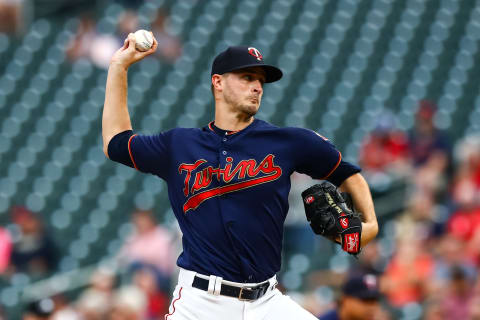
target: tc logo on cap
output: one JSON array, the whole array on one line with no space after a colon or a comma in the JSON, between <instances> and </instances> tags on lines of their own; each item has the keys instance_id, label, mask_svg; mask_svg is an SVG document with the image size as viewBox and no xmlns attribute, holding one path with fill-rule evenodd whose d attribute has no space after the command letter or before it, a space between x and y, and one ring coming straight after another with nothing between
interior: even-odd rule
<instances>
[{"instance_id":1,"label":"tc logo on cap","mask_svg":"<svg viewBox=\"0 0 480 320\"><path fill-rule=\"evenodd\" d=\"M248 49L248 53L253 56L258 60L260 61L264 58L263 57L259 50L253 47L249 47Z\"/></svg>"}]
</instances>

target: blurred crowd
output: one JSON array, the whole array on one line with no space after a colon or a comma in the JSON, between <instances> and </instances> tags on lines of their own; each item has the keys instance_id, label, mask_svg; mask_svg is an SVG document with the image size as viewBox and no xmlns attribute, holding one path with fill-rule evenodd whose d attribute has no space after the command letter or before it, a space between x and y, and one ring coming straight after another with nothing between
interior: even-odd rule
<instances>
[{"instance_id":1,"label":"blurred crowd","mask_svg":"<svg viewBox=\"0 0 480 320\"><path fill-rule=\"evenodd\" d=\"M23 31L24 25L24 17L23 13L24 1L22 0L0 0L0 33L19 33Z\"/></svg>"},{"instance_id":2,"label":"blurred crowd","mask_svg":"<svg viewBox=\"0 0 480 320\"><path fill-rule=\"evenodd\" d=\"M178 246L174 241L177 235L163 226L157 223L151 211L137 210L132 215L131 222L133 230L116 255L114 265L101 265L91 274L89 284L72 300L60 293L47 298L32 302L25 306L23 314L25 319L85 320L160 319L168 312L168 308ZM1 243L1 263L3 276L7 277L17 273L48 276L56 273L59 254L55 244L43 227L39 215L34 213L23 207L14 207L12 211L12 221L20 227L16 242L5 229L0 229Z\"/></svg>"},{"instance_id":3,"label":"blurred crowd","mask_svg":"<svg viewBox=\"0 0 480 320\"><path fill-rule=\"evenodd\" d=\"M357 260L350 258L348 270L314 269L307 273L304 288L292 295L306 308L323 319L399 319L406 318L431 320L442 319L480 319L480 280L477 275L480 265L480 136L469 136L452 145L446 134L435 126L436 105L430 101L420 101L413 128L407 132L397 129L394 114L387 112L378 117L378 124L365 139L360 149L359 162L374 194L377 189L388 195L388 187L401 180L407 192L394 215L385 218L378 212L381 228L378 239L367 246ZM93 273L89 284L73 301L60 294L25 306L26 319L161 319L168 310L171 289L176 277L175 260L180 246L172 241L179 236L155 221L151 211L136 210L132 216L133 232L115 257L122 267L121 276L117 270L101 267ZM14 234L0 227L0 271L7 276L20 272L43 275L56 271L60 253L37 214L19 206L11 208L11 218L17 228ZM312 181L296 177L293 181L293 194ZM285 246L292 248L291 239L287 236ZM325 295L325 287L329 287L334 294ZM291 220L299 224L301 214ZM43 313L49 316L37 318Z\"/></svg>"},{"instance_id":4,"label":"blurred crowd","mask_svg":"<svg viewBox=\"0 0 480 320\"><path fill-rule=\"evenodd\" d=\"M435 125L436 105L431 101L424 100L419 102L412 129L406 132L398 129L393 114L389 112L379 115L377 126L365 139L360 149L359 162L374 194L379 190L384 191L396 183L403 183L406 193L394 215L384 219L377 210L382 227L378 239L365 248L358 261L353 261L347 274L371 274L378 278L380 297L377 307L378 313L377 319L480 319L480 280L478 276L480 265L480 150L480 135L467 136L453 145L446 134ZM312 309L318 314L323 313L329 304L316 304ZM320 285L325 277L316 277Z\"/></svg>"},{"instance_id":5,"label":"blurred crowd","mask_svg":"<svg viewBox=\"0 0 480 320\"><path fill-rule=\"evenodd\" d=\"M79 59L85 59L89 60L98 67L104 69L108 68L111 56L123 45L125 39L129 34L141 29L152 31L158 43L158 49L154 55L164 63L172 65L181 54L182 50L182 40L171 31L170 20L167 9L161 7L157 10L149 11L141 15L138 10L143 1L124 1L116 0L121 7L120 14L115 19L113 30L104 30L97 25L98 18L95 13L81 9L75 9L76 6L81 6L81 2L70 4L70 11L81 10L78 16L78 25L75 35L68 45L66 51L69 61L73 62ZM35 2L26 2L22 0L0 0L0 33L21 35L25 31L25 27L28 21L29 12L39 11ZM58 10L65 6L69 6L67 1L60 1ZM91 1L90 5L95 9L95 1ZM81 0L87 4L90 0Z\"/></svg>"},{"instance_id":6,"label":"blurred crowd","mask_svg":"<svg viewBox=\"0 0 480 320\"><path fill-rule=\"evenodd\" d=\"M378 239L367 246L357 260L349 259L349 269L315 269L307 274L303 291L292 294L301 304L321 319L473 319L480 319L480 280L478 276L480 265L480 134L465 137L453 144L448 135L435 125L436 107L435 102L424 100L418 103L413 126L410 130L402 130L397 125L395 115L389 110L379 114L375 128L366 136L360 148L358 162L375 195L389 196L392 189L400 185L406 191L398 203L392 198L393 214L385 218L382 211L377 211L381 227ZM24 319L86 320L105 319L162 319L168 308L172 286L175 282L175 262L178 251L178 234L157 223L151 211L136 210L130 219L134 230L116 255L120 268L99 267L90 277L90 281L76 297L59 294L25 305L23 312ZM182 53L182 40L169 30L169 15L163 8L151 13L147 25L140 19L134 1L124 0L125 10L119 15L113 32L105 33L99 30L95 17L87 13L80 16L76 34L68 44L67 55L70 62L86 58L100 68L107 68L111 56L122 44L128 34L142 28L152 30L159 44L156 56L165 63L173 63ZM0 226L0 275L7 280L17 274L27 274L32 278L44 278L56 273L62 253L40 215L23 206L13 206L10 211L10 219L14 228L7 229ZM0 0L0 32L16 33L22 28L21 12L23 4L21 0ZM293 175L290 202L291 209L286 224L306 226L299 193L313 182L309 179L299 175ZM313 236L308 228L301 228L296 237L289 237L287 228L285 248L296 248L288 241L296 241L305 246L304 235Z\"/></svg>"},{"instance_id":7,"label":"blurred crowd","mask_svg":"<svg viewBox=\"0 0 480 320\"><path fill-rule=\"evenodd\" d=\"M108 68L113 53L121 47L129 33L133 33L140 29L144 29L152 31L158 43L158 48L154 55L165 63L173 63L181 55L182 47L180 39L172 34L168 29L169 19L168 15L162 8L153 13L150 18L150 22L143 26L140 22L138 12L134 9L126 9L118 17L114 33L103 33L99 32L96 24L96 20L91 14L86 13L81 16L77 33L68 46L67 55L70 61L74 61L81 58L88 59L99 68Z\"/></svg>"}]
</instances>

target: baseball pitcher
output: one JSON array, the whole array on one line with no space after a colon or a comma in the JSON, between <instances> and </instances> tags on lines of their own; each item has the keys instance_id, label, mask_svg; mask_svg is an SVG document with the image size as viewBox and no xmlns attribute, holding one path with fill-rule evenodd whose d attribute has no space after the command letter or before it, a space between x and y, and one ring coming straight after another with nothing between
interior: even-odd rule
<instances>
[{"instance_id":1,"label":"baseball pitcher","mask_svg":"<svg viewBox=\"0 0 480 320\"><path fill-rule=\"evenodd\" d=\"M149 136L133 133L127 106L127 71L129 66L155 51L158 45L155 39L152 48L144 52L135 50L135 36L130 34L122 47L112 57L107 78L102 130L105 155L112 160L134 168L140 172L153 174L166 181L172 208L183 234L183 251L178 258L179 278L166 319L171 320L242 320L317 319L276 288L276 273L280 270L284 221L288 210L288 196L290 188L290 175L295 171L309 175L324 182L306 190L302 195L308 220L315 232L340 244L346 252L355 255L377 235L378 227L370 191L357 166L343 161L340 152L325 138L310 130L299 128L281 128L255 118L261 103L264 85L282 79L282 70L266 63L259 49L246 46L230 47L216 56L211 67L211 84L215 102L215 119L201 128L177 128Z\"/></svg>"}]
</instances>

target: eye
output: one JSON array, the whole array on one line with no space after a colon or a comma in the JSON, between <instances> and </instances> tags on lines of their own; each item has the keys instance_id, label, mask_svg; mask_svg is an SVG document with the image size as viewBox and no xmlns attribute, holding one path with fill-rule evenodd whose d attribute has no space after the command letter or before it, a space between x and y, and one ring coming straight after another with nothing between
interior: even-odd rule
<instances>
[{"instance_id":1,"label":"eye","mask_svg":"<svg viewBox=\"0 0 480 320\"><path fill-rule=\"evenodd\" d=\"M246 75L245 74L244 79L250 81L252 80L252 76L250 75Z\"/></svg>"}]
</instances>

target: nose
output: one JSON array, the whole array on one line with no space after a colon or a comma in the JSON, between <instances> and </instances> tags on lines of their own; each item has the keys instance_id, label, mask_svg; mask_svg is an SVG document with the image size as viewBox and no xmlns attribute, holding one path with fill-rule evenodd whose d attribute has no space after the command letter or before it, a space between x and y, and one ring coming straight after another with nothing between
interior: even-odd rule
<instances>
[{"instance_id":1,"label":"nose","mask_svg":"<svg viewBox=\"0 0 480 320\"><path fill-rule=\"evenodd\" d=\"M260 95L263 91L263 86L260 80L255 80L257 81L254 81L253 86L253 90L256 94L258 92Z\"/></svg>"}]
</instances>

